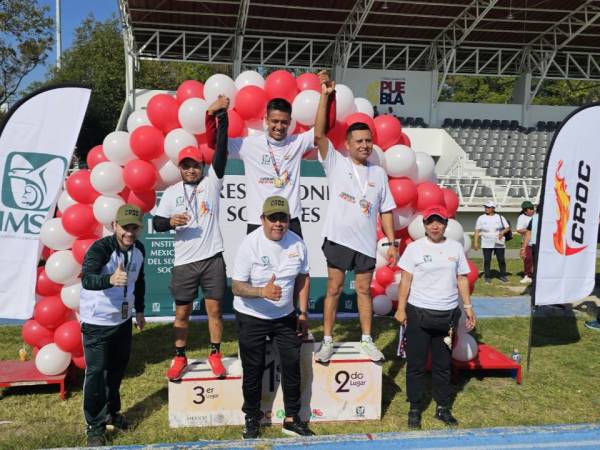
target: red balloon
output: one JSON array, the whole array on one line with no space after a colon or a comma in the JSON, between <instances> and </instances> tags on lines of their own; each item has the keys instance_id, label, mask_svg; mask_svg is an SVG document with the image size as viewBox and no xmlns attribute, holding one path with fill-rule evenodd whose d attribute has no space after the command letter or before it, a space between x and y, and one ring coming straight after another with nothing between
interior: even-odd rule
<instances>
[{"instance_id":1,"label":"red balloon","mask_svg":"<svg viewBox=\"0 0 600 450\"><path fill-rule=\"evenodd\" d=\"M194 80L186 80L180 84L177 90L176 95L177 102L180 104L186 100L190 98L204 98L204 86L201 82Z\"/></svg>"},{"instance_id":2,"label":"red balloon","mask_svg":"<svg viewBox=\"0 0 600 450\"><path fill-rule=\"evenodd\" d=\"M206 133L201 133L203 134L199 134L195 135L198 146L202 145L207 143L207 138Z\"/></svg>"},{"instance_id":3,"label":"red balloon","mask_svg":"<svg viewBox=\"0 0 600 450\"><path fill-rule=\"evenodd\" d=\"M436 184L429 182L424 182L417 185L417 194L418 192L417 202L416 206L417 210L422 211L429 207L437 205L444 205L444 195L442 189Z\"/></svg>"},{"instance_id":4,"label":"red balloon","mask_svg":"<svg viewBox=\"0 0 600 450\"><path fill-rule=\"evenodd\" d=\"M103 151L102 145L97 145L91 149L88 153L86 158L87 166L91 170L99 163L108 161L108 160Z\"/></svg>"},{"instance_id":5,"label":"red balloon","mask_svg":"<svg viewBox=\"0 0 600 450\"><path fill-rule=\"evenodd\" d=\"M381 286L376 280L373 280L370 286L370 294L372 299L378 295L384 295L385 293L385 287Z\"/></svg>"},{"instance_id":6,"label":"red balloon","mask_svg":"<svg viewBox=\"0 0 600 450\"><path fill-rule=\"evenodd\" d=\"M84 370L86 367L85 356L83 355L79 356L73 356L72 359L73 364L77 367Z\"/></svg>"},{"instance_id":7,"label":"red balloon","mask_svg":"<svg viewBox=\"0 0 600 450\"><path fill-rule=\"evenodd\" d=\"M243 120L253 120L263 118L266 110L267 96L264 90L257 86L250 85L244 87L237 92L235 100L235 110Z\"/></svg>"},{"instance_id":8,"label":"red balloon","mask_svg":"<svg viewBox=\"0 0 600 450\"><path fill-rule=\"evenodd\" d=\"M205 144L204 144L200 146L200 150L202 154L202 158L205 164L212 164L213 159L215 151L207 145Z\"/></svg>"},{"instance_id":9,"label":"red balloon","mask_svg":"<svg viewBox=\"0 0 600 450\"><path fill-rule=\"evenodd\" d=\"M389 181L389 187L397 207L403 207L409 205L413 205L417 199L417 188L415 184L411 179L404 177L392 178Z\"/></svg>"},{"instance_id":10,"label":"red balloon","mask_svg":"<svg viewBox=\"0 0 600 450\"><path fill-rule=\"evenodd\" d=\"M64 351L69 353L80 354L83 352L82 342L81 327L79 321L75 320L70 320L60 325L54 332L54 341L59 348Z\"/></svg>"},{"instance_id":11,"label":"red balloon","mask_svg":"<svg viewBox=\"0 0 600 450\"><path fill-rule=\"evenodd\" d=\"M469 283L474 285L477 280L479 276L479 270L477 266L470 260L467 260L470 270L471 271L467 274L467 278L469 282Z\"/></svg>"},{"instance_id":12,"label":"red balloon","mask_svg":"<svg viewBox=\"0 0 600 450\"><path fill-rule=\"evenodd\" d=\"M366 114L361 112L357 112L351 114L346 117L345 122L345 127L344 134L348 127L353 124L359 122L364 123L369 126L371 131L374 143L377 141L376 136L376 129L375 124L372 118Z\"/></svg>"},{"instance_id":13,"label":"red balloon","mask_svg":"<svg viewBox=\"0 0 600 450\"><path fill-rule=\"evenodd\" d=\"M96 240L95 238L79 238L81 239L76 239L73 243L71 251L75 259L79 264L83 264L84 257L87 252L89 248Z\"/></svg>"},{"instance_id":14,"label":"red balloon","mask_svg":"<svg viewBox=\"0 0 600 450\"><path fill-rule=\"evenodd\" d=\"M147 105L147 115L151 123L165 134L176 128L181 128L178 118L178 112L179 104L171 95L165 94L157 94L151 98Z\"/></svg>"},{"instance_id":15,"label":"red balloon","mask_svg":"<svg viewBox=\"0 0 600 450\"><path fill-rule=\"evenodd\" d=\"M375 274L375 278L376 282L385 288L389 285L394 281L394 270L387 266L383 266L376 269Z\"/></svg>"},{"instance_id":16,"label":"red balloon","mask_svg":"<svg viewBox=\"0 0 600 450\"><path fill-rule=\"evenodd\" d=\"M264 89L269 100L275 98L282 98L291 103L298 92L298 88L294 76L289 72L285 70L277 70L268 75L265 81Z\"/></svg>"},{"instance_id":17,"label":"red balloon","mask_svg":"<svg viewBox=\"0 0 600 450\"><path fill-rule=\"evenodd\" d=\"M95 232L99 224L94 217L92 205L77 203L65 209L61 218L62 224L66 232L79 238L88 237Z\"/></svg>"},{"instance_id":18,"label":"red balloon","mask_svg":"<svg viewBox=\"0 0 600 450\"><path fill-rule=\"evenodd\" d=\"M319 78L316 74L307 72L300 75L296 78L296 84L299 91L310 90L315 90L320 92L321 88Z\"/></svg>"},{"instance_id":19,"label":"red balloon","mask_svg":"<svg viewBox=\"0 0 600 450\"><path fill-rule=\"evenodd\" d=\"M123 170L123 178L126 185L133 191L148 191L154 189L157 179L157 170L151 163L143 160L132 160L126 164Z\"/></svg>"},{"instance_id":20,"label":"red balloon","mask_svg":"<svg viewBox=\"0 0 600 450\"><path fill-rule=\"evenodd\" d=\"M397 144L406 146L411 147L411 142L409 137L403 132L401 132L399 140Z\"/></svg>"},{"instance_id":21,"label":"red balloon","mask_svg":"<svg viewBox=\"0 0 600 450\"><path fill-rule=\"evenodd\" d=\"M147 161L158 158L164 154L164 134L157 128L152 126L146 125L137 128L130 134L130 146L134 154L139 158Z\"/></svg>"},{"instance_id":22,"label":"red balloon","mask_svg":"<svg viewBox=\"0 0 600 450\"><path fill-rule=\"evenodd\" d=\"M40 260L44 260L45 262L54 252L55 251L51 249L45 246L44 246L41 253Z\"/></svg>"},{"instance_id":23,"label":"red balloon","mask_svg":"<svg viewBox=\"0 0 600 450\"><path fill-rule=\"evenodd\" d=\"M128 187L124 187L124 189L120 192L118 194L126 203L127 201L128 196L131 191Z\"/></svg>"},{"instance_id":24,"label":"red balloon","mask_svg":"<svg viewBox=\"0 0 600 450\"><path fill-rule=\"evenodd\" d=\"M54 282L47 277L44 267L39 267L38 272L36 286L36 293L41 296L51 296L55 295L60 294L61 290L63 286L60 284Z\"/></svg>"},{"instance_id":25,"label":"red balloon","mask_svg":"<svg viewBox=\"0 0 600 450\"><path fill-rule=\"evenodd\" d=\"M375 125L377 137L377 143L382 149L386 150L390 147L397 144L400 138L401 132L401 128L400 121L392 115L382 114L373 119Z\"/></svg>"},{"instance_id":26,"label":"red balloon","mask_svg":"<svg viewBox=\"0 0 600 450\"><path fill-rule=\"evenodd\" d=\"M332 143L334 148L339 149L345 148L344 143L345 145L346 139L345 133L347 126L343 123L337 122L337 120L333 128L331 128L327 134L327 136Z\"/></svg>"},{"instance_id":27,"label":"red balloon","mask_svg":"<svg viewBox=\"0 0 600 450\"><path fill-rule=\"evenodd\" d=\"M34 310L34 314L33 318L41 325L50 330L54 330L64 322L71 310L65 306L61 300L60 296L57 295L49 297L45 297L36 303Z\"/></svg>"},{"instance_id":28,"label":"red balloon","mask_svg":"<svg viewBox=\"0 0 600 450\"><path fill-rule=\"evenodd\" d=\"M133 204L139 206L143 213L147 213L155 206L156 202L156 193L153 189L148 191L130 191L127 197L126 203Z\"/></svg>"},{"instance_id":29,"label":"red balloon","mask_svg":"<svg viewBox=\"0 0 600 450\"><path fill-rule=\"evenodd\" d=\"M245 126L244 119L234 110L229 110L228 113L228 118L229 122L228 127L228 137L232 138L241 137L244 135Z\"/></svg>"},{"instance_id":30,"label":"red balloon","mask_svg":"<svg viewBox=\"0 0 600 450\"><path fill-rule=\"evenodd\" d=\"M66 180L66 189L68 194L77 202L85 204L92 204L101 194L94 189L91 184L90 179L91 172L86 169L81 169L71 174Z\"/></svg>"},{"instance_id":31,"label":"red balloon","mask_svg":"<svg viewBox=\"0 0 600 450\"><path fill-rule=\"evenodd\" d=\"M53 332L40 324L36 320L32 319L25 322L22 329L22 335L24 342L33 347L42 347L48 344L53 342L54 336Z\"/></svg>"},{"instance_id":32,"label":"red balloon","mask_svg":"<svg viewBox=\"0 0 600 450\"><path fill-rule=\"evenodd\" d=\"M441 188L443 193L444 199L444 203L447 211L450 217L454 217L458 208L459 204L459 198L457 194L453 190L449 188Z\"/></svg>"}]
</instances>

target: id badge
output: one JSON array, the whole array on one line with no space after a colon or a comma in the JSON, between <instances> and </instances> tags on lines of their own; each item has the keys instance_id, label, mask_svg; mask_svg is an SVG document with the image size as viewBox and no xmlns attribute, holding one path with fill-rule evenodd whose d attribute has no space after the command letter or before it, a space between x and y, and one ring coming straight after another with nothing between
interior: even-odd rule
<instances>
[{"instance_id":1,"label":"id badge","mask_svg":"<svg viewBox=\"0 0 600 450\"><path fill-rule=\"evenodd\" d=\"M123 321L129 317L129 305L126 301L122 303L121 312L121 317Z\"/></svg>"}]
</instances>

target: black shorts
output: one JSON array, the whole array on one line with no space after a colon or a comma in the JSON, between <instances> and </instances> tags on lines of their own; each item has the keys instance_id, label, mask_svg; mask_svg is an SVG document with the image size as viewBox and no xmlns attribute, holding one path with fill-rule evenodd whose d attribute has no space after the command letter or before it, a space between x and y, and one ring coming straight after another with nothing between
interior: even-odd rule
<instances>
[{"instance_id":1,"label":"black shorts","mask_svg":"<svg viewBox=\"0 0 600 450\"><path fill-rule=\"evenodd\" d=\"M363 254L347 247L325 239L322 248L324 254L327 262L327 267L334 268L344 271L348 271L352 270L356 273L364 273L371 272L375 269L376 259Z\"/></svg>"},{"instance_id":2,"label":"black shorts","mask_svg":"<svg viewBox=\"0 0 600 450\"><path fill-rule=\"evenodd\" d=\"M205 299L222 300L224 297L226 289L226 268L222 253L219 253L207 259L173 267L170 289L172 295L175 299L176 305L184 305L194 301L198 296L198 288L201 287Z\"/></svg>"},{"instance_id":3,"label":"black shorts","mask_svg":"<svg viewBox=\"0 0 600 450\"><path fill-rule=\"evenodd\" d=\"M289 229L295 233L301 238L303 238L301 228L301 224L299 218L292 218L289 223ZM251 234L250 233L258 228L263 225L251 224L247 224L247 234Z\"/></svg>"}]
</instances>

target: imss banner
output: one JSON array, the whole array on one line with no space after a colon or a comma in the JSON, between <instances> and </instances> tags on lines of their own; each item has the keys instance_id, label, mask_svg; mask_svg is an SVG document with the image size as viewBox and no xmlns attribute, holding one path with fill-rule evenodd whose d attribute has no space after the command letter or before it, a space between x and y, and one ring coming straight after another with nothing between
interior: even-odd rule
<instances>
[{"instance_id":1,"label":"imss banner","mask_svg":"<svg viewBox=\"0 0 600 450\"><path fill-rule=\"evenodd\" d=\"M35 301L35 287L40 246L38 241L41 226L48 219L65 177L87 107L91 91L85 88L70 86L57 86L35 92L22 100L11 109L0 129L0 171L2 178L0 189L0 268L0 318L26 319L31 318Z\"/></svg>"},{"instance_id":2,"label":"imss banner","mask_svg":"<svg viewBox=\"0 0 600 450\"><path fill-rule=\"evenodd\" d=\"M595 282L596 250L600 208L600 105L594 104L581 108L570 115L556 134L548 153L544 175L542 198L542 205L537 233L538 255L535 271L534 304L539 305L570 303L579 300L592 292Z\"/></svg>"}]
</instances>

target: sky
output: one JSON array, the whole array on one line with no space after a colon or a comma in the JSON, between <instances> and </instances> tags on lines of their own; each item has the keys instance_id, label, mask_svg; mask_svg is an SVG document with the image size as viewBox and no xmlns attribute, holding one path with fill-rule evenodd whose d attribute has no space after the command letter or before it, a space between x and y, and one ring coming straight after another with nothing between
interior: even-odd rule
<instances>
[{"instance_id":1,"label":"sky","mask_svg":"<svg viewBox=\"0 0 600 450\"><path fill-rule=\"evenodd\" d=\"M93 14L96 19L102 21L114 14L118 17L118 11L117 0L61 0L61 10L62 48L63 52L71 46L74 35L74 31L89 14ZM45 77L48 68L56 63L56 46L55 44L47 59L45 65L40 65L25 78L20 87L24 90L31 82L38 81L42 81ZM50 8L50 16L54 19L56 16L56 0L37 0L39 4Z\"/></svg>"}]
</instances>

